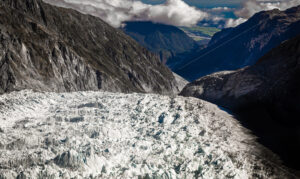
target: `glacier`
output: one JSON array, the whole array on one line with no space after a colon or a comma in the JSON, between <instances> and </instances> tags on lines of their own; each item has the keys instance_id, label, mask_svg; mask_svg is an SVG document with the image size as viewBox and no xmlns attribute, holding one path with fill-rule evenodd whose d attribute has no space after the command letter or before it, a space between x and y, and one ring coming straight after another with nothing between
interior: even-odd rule
<instances>
[{"instance_id":1,"label":"glacier","mask_svg":"<svg viewBox=\"0 0 300 179\"><path fill-rule=\"evenodd\" d=\"M256 138L231 115L221 110L215 105L199 99L151 94L130 94L112 93L100 91L96 92L91 91L66 93L37 92L30 90L25 90L6 94L0 96L0 178L244 178L294 178L288 169L284 168L276 156L256 142Z\"/></svg>"}]
</instances>

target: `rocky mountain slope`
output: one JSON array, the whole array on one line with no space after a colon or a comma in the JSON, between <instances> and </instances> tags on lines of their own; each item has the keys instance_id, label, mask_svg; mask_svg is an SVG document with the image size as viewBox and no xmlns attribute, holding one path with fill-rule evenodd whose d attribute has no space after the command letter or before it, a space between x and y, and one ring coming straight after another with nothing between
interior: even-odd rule
<instances>
[{"instance_id":1,"label":"rocky mountain slope","mask_svg":"<svg viewBox=\"0 0 300 179\"><path fill-rule=\"evenodd\" d=\"M300 158L299 152L300 148L300 120L299 122L300 111L300 36L287 41L272 50L258 61L255 65L235 71L221 72L206 76L199 79L194 82L187 85L180 94L186 96L192 96L203 99L233 110L238 113L247 118L248 122L252 122L252 126L262 137L265 137L266 141L280 153L282 153L283 157L300 170L298 162Z\"/></svg>"},{"instance_id":2,"label":"rocky mountain slope","mask_svg":"<svg viewBox=\"0 0 300 179\"><path fill-rule=\"evenodd\" d=\"M151 51L159 55L162 61L168 64L175 58L178 60L184 59L184 53L187 53L193 50L198 48L197 42L195 41L184 32L180 29L174 26L148 22L138 21L140 22L127 22L125 27L123 28L124 32L136 40L137 42Z\"/></svg>"},{"instance_id":3,"label":"rocky mountain slope","mask_svg":"<svg viewBox=\"0 0 300 179\"><path fill-rule=\"evenodd\" d=\"M285 11L274 10L268 11L263 11L256 14L246 22L234 28L225 29L215 34L210 42L208 47L193 57L174 67L174 71L185 78L192 81L201 77L218 71L229 70L235 70L246 66L255 64L259 58L277 46L282 42L296 36L300 31L300 6L292 8Z\"/></svg>"},{"instance_id":4,"label":"rocky mountain slope","mask_svg":"<svg viewBox=\"0 0 300 179\"><path fill-rule=\"evenodd\" d=\"M177 85L178 90L179 88L179 93L189 82L180 76L175 73L172 74L174 75Z\"/></svg>"},{"instance_id":5,"label":"rocky mountain slope","mask_svg":"<svg viewBox=\"0 0 300 179\"><path fill-rule=\"evenodd\" d=\"M0 36L1 40L0 45L0 93L24 89L32 89L42 91L58 91L97 90L101 89L109 91L136 92L152 92L168 94L177 91L175 79L170 70L162 64L156 56L149 52L121 31L113 28L98 18L88 15L84 15L74 10L55 7L45 3L40 0L0 0Z\"/></svg>"},{"instance_id":6,"label":"rocky mountain slope","mask_svg":"<svg viewBox=\"0 0 300 179\"><path fill-rule=\"evenodd\" d=\"M297 178L277 162L273 155L255 142L255 138L234 119L216 106L207 102L193 98L173 97L145 94L123 94L103 92L44 93L35 93L31 91L21 91L0 96L0 178L123 178L260 178Z\"/></svg>"}]
</instances>

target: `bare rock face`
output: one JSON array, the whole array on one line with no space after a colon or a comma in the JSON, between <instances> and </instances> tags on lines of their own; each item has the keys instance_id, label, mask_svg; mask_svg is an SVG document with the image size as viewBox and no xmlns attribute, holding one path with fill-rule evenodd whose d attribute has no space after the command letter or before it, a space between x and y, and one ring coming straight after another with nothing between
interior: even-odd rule
<instances>
[{"instance_id":1,"label":"bare rock face","mask_svg":"<svg viewBox=\"0 0 300 179\"><path fill-rule=\"evenodd\" d=\"M177 83L177 86L180 92L189 82L180 76L175 73L173 73L174 76Z\"/></svg>"},{"instance_id":2,"label":"bare rock face","mask_svg":"<svg viewBox=\"0 0 300 179\"><path fill-rule=\"evenodd\" d=\"M300 158L299 152L300 148L300 120L299 122L300 109L300 35L283 43L279 46L271 51L263 57L253 66L235 71L227 72L221 72L206 76L199 79L194 82L189 84L182 90L181 95L186 96L191 96L206 100L227 108L240 115L245 124L255 132L261 139L261 141L278 153L291 166L300 169L298 162Z\"/></svg>"},{"instance_id":3,"label":"bare rock face","mask_svg":"<svg viewBox=\"0 0 300 179\"><path fill-rule=\"evenodd\" d=\"M0 0L0 36L1 40L0 45L0 93L8 92L16 90L28 89L32 89L40 91L57 91L100 90L98 89L116 92L151 92L167 94L171 94L178 91L174 77L169 69L162 64L157 57L138 45L136 42L119 30L115 29L96 17L81 14L73 10L56 7L47 4L39 0Z\"/></svg>"}]
</instances>

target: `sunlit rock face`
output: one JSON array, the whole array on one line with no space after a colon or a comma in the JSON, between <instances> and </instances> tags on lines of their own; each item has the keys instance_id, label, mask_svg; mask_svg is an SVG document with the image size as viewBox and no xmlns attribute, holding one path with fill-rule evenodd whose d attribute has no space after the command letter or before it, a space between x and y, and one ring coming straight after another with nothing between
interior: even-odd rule
<instances>
[{"instance_id":1,"label":"sunlit rock face","mask_svg":"<svg viewBox=\"0 0 300 179\"><path fill-rule=\"evenodd\" d=\"M255 138L231 116L214 105L195 98L173 97L145 94L122 94L103 92L44 93L38 93L30 91L21 91L0 96L0 178L14 178L18 177L45 178L134 178L142 177L151 178L263 178L288 178L293 177L288 171L281 167L273 155L255 142Z\"/></svg>"},{"instance_id":2,"label":"sunlit rock face","mask_svg":"<svg viewBox=\"0 0 300 179\"><path fill-rule=\"evenodd\" d=\"M0 45L0 93L10 92L15 90L32 89L42 91L47 91L64 92L69 91L104 90L114 92L146 92L166 94L172 94L178 92L174 77L169 69L160 62L158 57L148 51L121 31L110 26L99 18L92 16L82 14L74 10L61 8L49 5L39 0L0 0L0 36L1 40Z\"/></svg>"}]
</instances>

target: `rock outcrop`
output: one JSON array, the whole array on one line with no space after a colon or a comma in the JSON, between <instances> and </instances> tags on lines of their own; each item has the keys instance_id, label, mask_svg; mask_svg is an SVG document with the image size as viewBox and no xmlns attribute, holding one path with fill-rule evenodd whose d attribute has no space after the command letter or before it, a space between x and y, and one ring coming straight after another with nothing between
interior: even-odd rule
<instances>
[{"instance_id":1,"label":"rock outcrop","mask_svg":"<svg viewBox=\"0 0 300 179\"><path fill-rule=\"evenodd\" d=\"M0 9L0 93L10 92L15 90L30 89L41 91L55 91L102 90L117 92L150 92L166 94L172 94L178 90L176 84L175 79L171 71L159 61L159 59L121 31L113 28L98 18L88 15L84 15L74 10L56 7L45 3L40 0L0 0Z\"/></svg>"}]
</instances>

